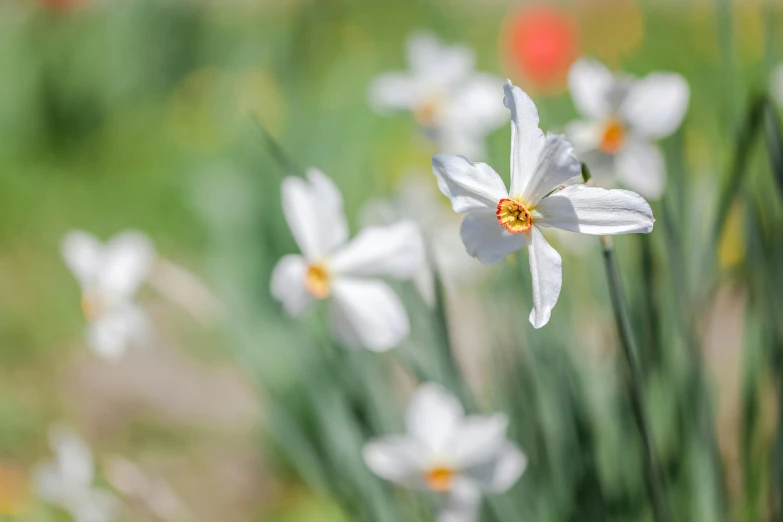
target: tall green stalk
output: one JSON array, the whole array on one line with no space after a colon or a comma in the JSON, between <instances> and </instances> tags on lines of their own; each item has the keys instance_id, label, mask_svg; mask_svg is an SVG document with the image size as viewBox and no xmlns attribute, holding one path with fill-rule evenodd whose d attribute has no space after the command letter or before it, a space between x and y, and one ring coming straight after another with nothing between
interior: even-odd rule
<instances>
[{"instance_id":1,"label":"tall green stalk","mask_svg":"<svg viewBox=\"0 0 783 522\"><path fill-rule=\"evenodd\" d=\"M616 256L612 240L607 236L600 236L611 299L621 345L627 366L626 380L635 422L642 438L644 449L645 482L651 501L656 522L668 522L672 520L671 511L666 498L659 464L645 408L644 388L636 344L626 304Z\"/></svg>"}]
</instances>

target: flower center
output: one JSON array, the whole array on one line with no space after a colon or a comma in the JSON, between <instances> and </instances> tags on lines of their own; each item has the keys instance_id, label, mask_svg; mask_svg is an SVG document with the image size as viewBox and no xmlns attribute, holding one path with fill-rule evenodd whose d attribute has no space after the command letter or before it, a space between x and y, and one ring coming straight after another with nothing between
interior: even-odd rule
<instances>
[{"instance_id":1,"label":"flower center","mask_svg":"<svg viewBox=\"0 0 783 522\"><path fill-rule=\"evenodd\" d=\"M601 141L600 140L599 149L606 154L616 154L622 146L625 140L626 132L624 126L618 119L611 117L605 124Z\"/></svg>"},{"instance_id":2,"label":"flower center","mask_svg":"<svg viewBox=\"0 0 783 522\"><path fill-rule=\"evenodd\" d=\"M426 102L416 109L413 112L414 117L418 124L424 127L431 127L434 125L436 117L440 107L440 100L435 96L431 96Z\"/></svg>"},{"instance_id":3,"label":"flower center","mask_svg":"<svg viewBox=\"0 0 783 522\"><path fill-rule=\"evenodd\" d=\"M434 491L441 492L447 492L451 487L456 472L453 468L446 466L436 466L428 470L425 475L425 481L428 488Z\"/></svg>"},{"instance_id":4,"label":"flower center","mask_svg":"<svg viewBox=\"0 0 783 522\"><path fill-rule=\"evenodd\" d=\"M81 301L81 307L85 317L90 321L95 321L105 314L108 309L108 304L105 298L100 293L92 291L85 291L82 296Z\"/></svg>"},{"instance_id":5,"label":"flower center","mask_svg":"<svg viewBox=\"0 0 783 522\"><path fill-rule=\"evenodd\" d=\"M308 266L305 278L305 286L314 298L319 299L324 299L328 297L330 293L330 276L328 270L323 264L316 263Z\"/></svg>"},{"instance_id":6,"label":"flower center","mask_svg":"<svg viewBox=\"0 0 783 522\"><path fill-rule=\"evenodd\" d=\"M510 199L504 198L499 201L496 212L498 223L502 226L509 232L513 234L518 234L526 232L533 226L533 217L528 209L520 202Z\"/></svg>"}]
</instances>

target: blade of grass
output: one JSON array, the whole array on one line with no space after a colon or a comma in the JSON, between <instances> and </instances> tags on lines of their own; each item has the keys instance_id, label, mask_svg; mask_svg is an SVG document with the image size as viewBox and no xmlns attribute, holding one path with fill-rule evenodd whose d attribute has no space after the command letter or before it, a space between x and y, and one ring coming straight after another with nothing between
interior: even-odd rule
<instances>
[{"instance_id":1,"label":"blade of grass","mask_svg":"<svg viewBox=\"0 0 783 522\"><path fill-rule=\"evenodd\" d=\"M671 511L665 495L659 463L654 447L654 443L645 408L644 390L641 369L639 364L636 345L625 299L613 242L609 236L600 236L610 294L621 345L627 366L627 383L634 419L641 436L644 448L645 481L653 508L655 522L669 522L671 518Z\"/></svg>"}]
</instances>

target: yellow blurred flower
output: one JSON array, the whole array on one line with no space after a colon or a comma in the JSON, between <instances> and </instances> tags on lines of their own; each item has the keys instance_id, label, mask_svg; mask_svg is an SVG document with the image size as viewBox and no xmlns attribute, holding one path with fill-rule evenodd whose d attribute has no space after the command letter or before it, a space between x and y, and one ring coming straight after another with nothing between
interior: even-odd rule
<instances>
[{"instance_id":1,"label":"yellow blurred flower","mask_svg":"<svg viewBox=\"0 0 783 522\"><path fill-rule=\"evenodd\" d=\"M31 500L31 490L28 476L20 469L12 465L0 463L0 516L17 516L21 514L29 507Z\"/></svg>"}]
</instances>

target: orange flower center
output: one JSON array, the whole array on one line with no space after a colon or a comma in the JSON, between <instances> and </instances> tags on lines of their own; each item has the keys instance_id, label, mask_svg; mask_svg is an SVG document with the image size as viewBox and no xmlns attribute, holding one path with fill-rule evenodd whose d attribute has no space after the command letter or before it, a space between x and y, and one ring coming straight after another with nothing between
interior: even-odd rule
<instances>
[{"instance_id":1,"label":"orange flower center","mask_svg":"<svg viewBox=\"0 0 783 522\"><path fill-rule=\"evenodd\" d=\"M498 223L502 226L509 232L513 234L518 234L526 232L533 226L533 217L525 205L515 200L504 198L499 201L496 212Z\"/></svg>"},{"instance_id":2,"label":"orange flower center","mask_svg":"<svg viewBox=\"0 0 783 522\"><path fill-rule=\"evenodd\" d=\"M439 492L447 492L451 487L456 471L452 468L445 466L437 466L427 470L425 477L426 484L429 489Z\"/></svg>"},{"instance_id":3,"label":"orange flower center","mask_svg":"<svg viewBox=\"0 0 783 522\"><path fill-rule=\"evenodd\" d=\"M305 286L314 298L319 299L324 299L328 297L330 293L330 276L326 267L322 264L315 263L308 266L305 278Z\"/></svg>"},{"instance_id":4,"label":"orange flower center","mask_svg":"<svg viewBox=\"0 0 783 522\"><path fill-rule=\"evenodd\" d=\"M418 124L424 127L433 127L440 106L440 102L437 97L432 97L414 111L413 115Z\"/></svg>"},{"instance_id":5,"label":"orange flower center","mask_svg":"<svg viewBox=\"0 0 783 522\"><path fill-rule=\"evenodd\" d=\"M85 317L90 321L94 321L100 318L108 310L108 304L105 298L98 293L89 291L83 293L81 300L81 307Z\"/></svg>"},{"instance_id":6,"label":"orange flower center","mask_svg":"<svg viewBox=\"0 0 783 522\"><path fill-rule=\"evenodd\" d=\"M615 118L610 118L605 124L602 138L599 145L601 151L607 154L616 154L622 146L625 140L626 131L622 123Z\"/></svg>"}]
</instances>

